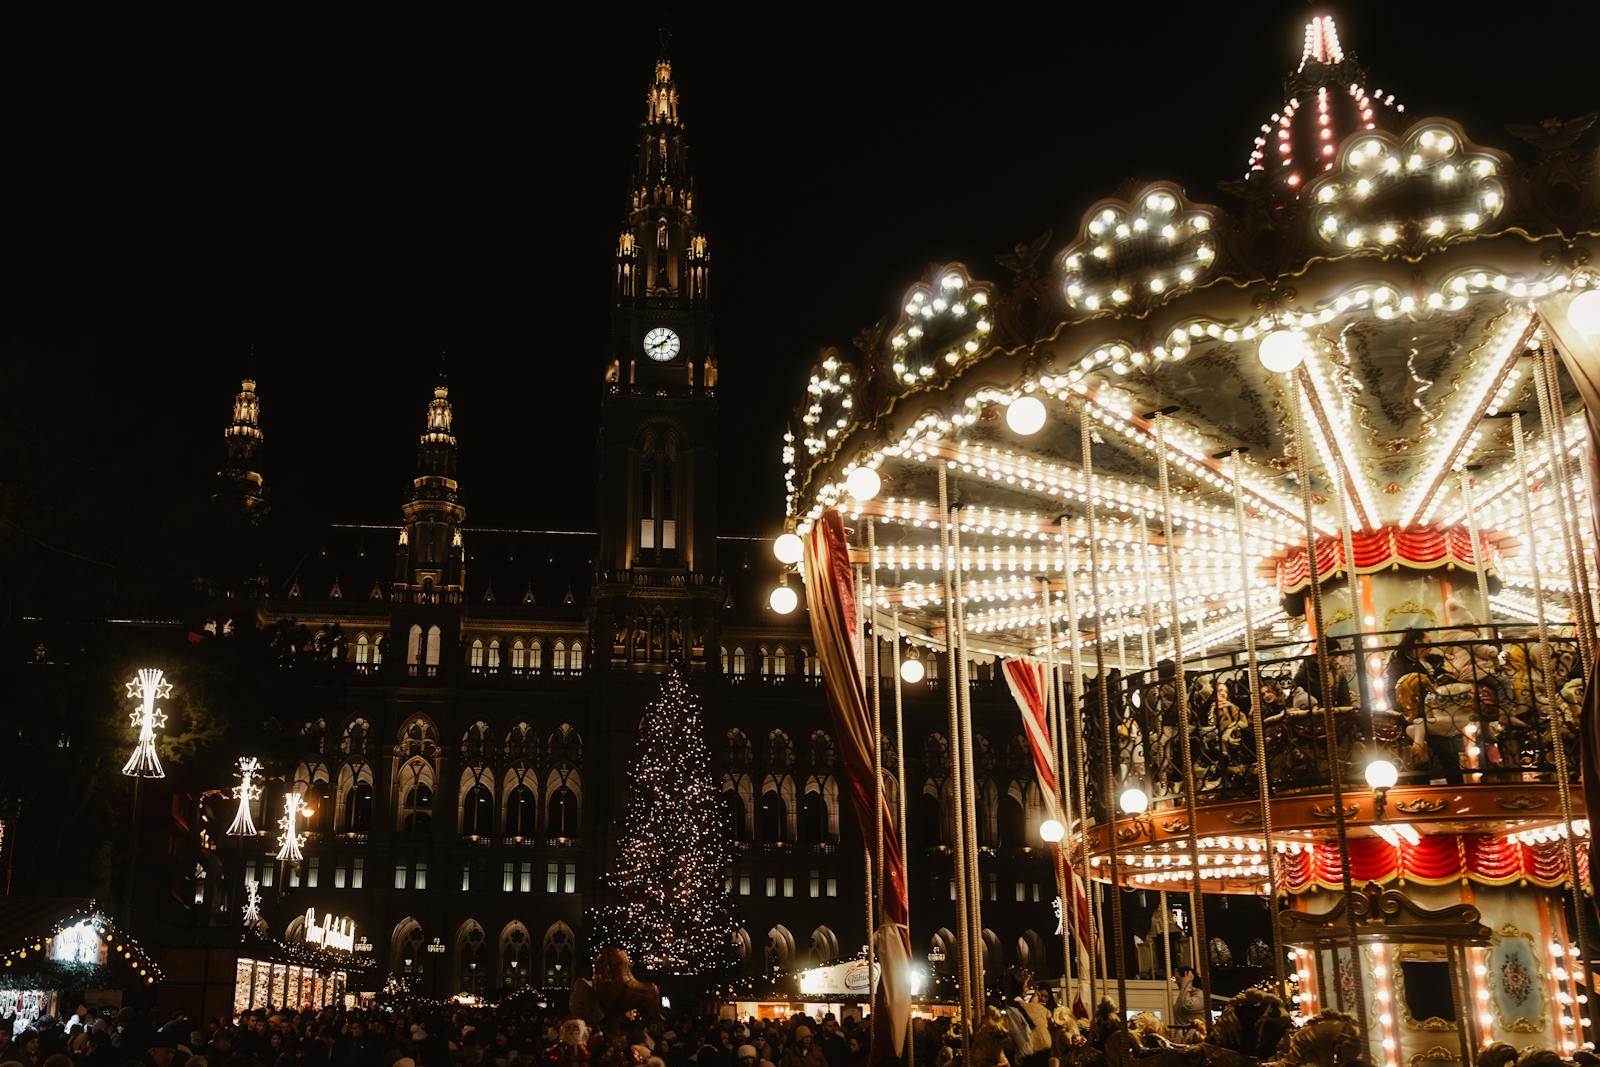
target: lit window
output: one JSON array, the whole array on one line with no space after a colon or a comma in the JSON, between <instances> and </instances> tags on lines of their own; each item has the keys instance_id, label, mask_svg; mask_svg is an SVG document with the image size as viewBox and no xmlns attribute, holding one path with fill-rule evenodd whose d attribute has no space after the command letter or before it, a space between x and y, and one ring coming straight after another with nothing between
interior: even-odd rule
<instances>
[{"instance_id":1,"label":"lit window","mask_svg":"<svg viewBox=\"0 0 1600 1067\"><path fill-rule=\"evenodd\" d=\"M337 890L346 888L347 880L347 869L341 865L335 867L334 876L334 886Z\"/></svg>"},{"instance_id":2,"label":"lit window","mask_svg":"<svg viewBox=\"0 0 1600 1067\"><path fill-rule=\"evenodd\" d=\"M463 864L461 871L461 891L470 891L471 887L471 869L469 864Z\"/></svg>"},{"instance_id":3,"label":"lit window","mask_svg":"<svg viewBox=\"0 0 1600 1067\"><path fill-rule=\"evenodd\" d=\"M794 879L791 877L785 877L783 880L783 897L794 897Z\"/></svg>"},{"instance_id":4,"label":"lit window","mask_svg":"<svg viewBox=\"0 0 1600 1067\"><path fill-rule=\"evenodd\" d=\"M1015 884L1015 902L1025 902L1027 898L1026 893L1026 884L1019 882Z\"/></svg>"},{"instance_id":5,"label":"lit window","mask_svg":"<svg viewBox=\"0 0 1600 1067\"><path fill-rule=\"evenodd\" d=\"M739 877L739 894L743 896L748 896L751 892L751 877L748 871L741 871Z\"/></svg>"},{"instance_id":6,"label":"lit window","mask_svg":"<svg viewBox=\"0 0 1600 1067\"><path fill-rule=\"evenodd\" d=\"M511 862L505 862L503 865L503 871L502 892L513 892L515 881L515 865Z\"/></svg>"},{"instance_id":7,"label":"lit window","mask_svg":"<svg viewBox=\"0 0 1600 1067\"><path fill-rule=\"evenodd\" d=\"M775 897L777 894L777 881L776 877L768 877L766 880L766 887L765 892L767 897Z\"/></svg>"},{"instance_id":8,"label":"lit window","mask_svg":"<svg viewBox=\"0 0 1600 1067\"><path fill-rule=\"evenodd\" d=\"M402 864L397 864L394 868L394 888L404 890L407 885L407 876L408 870L406 866Z\"/></svg>"},{"instance_id":9,"label":"lit window","mask_svg":"<svg viewBox=\"0 0 1600 1067\"><path fill-rule=\"evenodd\" d=\"M559 891L559 864L555 862L551 862L547 864L547 886L546 891L549 893L555 893Z\"/></svg>"},{"instance_id":10,"label":"lit window","mask_svg":"<svg viewBox=\"0 0 1600 1067\"><path fill-rule=\"evenodd\" d=\"M315 857L311 857L308 861L306 877L306 884L308 888L317 888L319 879L319 858Z\"/></svg>"},{"instance_id":11,"label":"lit window","mask_svg":"<svg viewBox=\"0 0 1600 1067\"><path fill-rule=\"evenodd\" d=\"M576 893L576 864L570 862L565 865L564 871L565 883L564 892L569 894Z\"/></svg>"},{"instance_id":12,"label":"lit window","mask_svg":"<svg viewBox=\"0 0 1600 1067\"><path fill-rule=\"evenodd\" d=\"M355 889L363 889L364 859L360 858L355 858L353 863L351 887Z\"/></svg>"},{"instance_id":13,"label":"lit window","mask_svg":"<svg viewBox=\"0 0 1600 1067\"><path fill-rule=\"evenodd\" d=\"M532 865L531 861L525 861L520 864L519 878L520 891L526 893L532 891Z\"/></svg>"},{"instance_id":14,"label":"lit window","mask_svg":"<svg viewBox=\"0 0 1600 1067\"><path fill-rule=\"evenodd\" d=\"M837 880L834 878L828 878L826 881L826 897L837 897Z\"/></svg>"},{"instance_id":15,"label":"lit window","mask_svg":"<svg viewBox=\"0 0 1600 1067\"><path fill-rule=\"evenodd\" d=\"M821 895L821 883L820 872L816 870L811 870L809 877L809 896L815 899Z\"/></svg>"},{"instance_id":16,"label":"lit window","mask_svg":"<svg viewBox=\"0 0 1600 1067\"><path fill-rule=\"evenodd\" d=\"M427 862L417 862L415 870L415 880L413 888L424 891L427 887Z\"/></svg>"}]
</instances>

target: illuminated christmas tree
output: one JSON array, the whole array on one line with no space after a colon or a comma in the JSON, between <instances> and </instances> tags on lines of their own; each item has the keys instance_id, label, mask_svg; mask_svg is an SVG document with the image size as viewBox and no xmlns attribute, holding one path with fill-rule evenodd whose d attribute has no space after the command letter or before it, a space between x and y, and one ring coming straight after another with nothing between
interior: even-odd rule
<instances>
[{"instance_id":1,"label":"illuminated christmas tree","mask_svg":"<svg viewBox=\"0 0 1600 1067\"><path fill-rule=\"evenodd\" d=\"M732 857L725 806L710 769L710 755L696 698L679 674L673 670L640 722L640 745L624 819L618 830L619 850L607 879L610 902L596 910L597 947L617 946L627 950L638 969L657 975L692 975L718 970L731 963L732 912L724 881Z\"/></svg>"}]
</instances>

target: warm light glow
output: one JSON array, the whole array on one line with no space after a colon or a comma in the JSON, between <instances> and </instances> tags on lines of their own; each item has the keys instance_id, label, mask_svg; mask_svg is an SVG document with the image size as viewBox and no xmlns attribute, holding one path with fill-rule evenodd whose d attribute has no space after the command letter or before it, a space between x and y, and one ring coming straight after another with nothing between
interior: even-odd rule
<instances>
[{"instance_id":1,"label":"warm light glow","mask_svg":"<svg viewBox=\"0 0 1600 1067\"><path fill-rule=\"evenodd\" d=\"M1130 786L1124 790L1119 799L1122 810L1130 814L1141 814L1148 810L1149 804L1149 798L1143 789L1137 786Z\"/></svg>"},{"instance_id":2,"label":"warm light glow","mask_svg":"<svg viewBox=\"0 0 1600 1067\"><path fill-rule=\"evenodd\" d=\"M300 793L291 791L284 796L285 813L279 823L282 832L279 839L280 847L275 857L279 862L299 863L303 857L301 849L303 839L298 828L298 820L300 816L307 813Z\"/></svg>"},{"instance_id":3,"label":"warm light glow","mask_svg":"<svg viewBox=\"0 0 1600 1067\"><path fill-rule=\"evenodd\" d=\"M769 597L769 606L777 613L787 615L796 609L798 602L797 593L787 585L779 585L773 589Z\"/></svg>"},{"instance_id":4,"label":"warm light glow","mask_svg":"<svg viewBox=\"0 0 1600 1067\"><path fill-rule=\"evenodd\" d=\"M1568 320L1577 331L1589 340L1600 339L1600 289L1591 288L1577 295L1571 302L1567 310Z\"/></svg>"},{"instance_id":5,"label":"warm light glow","mask_svg":"<svg viewBox=\"0 0 1600 1067\"><path fill-rule=\"evenodd\" d=\"M1263 337L1259 345L1258 356L1263 366L1275 373L1287 373L1295 369L1304 361L1306 354L1306 341L1302 332L1291 330L1275 330Z\"/></svg>"},{"instance_id":6,"label":"warm light glow","mask_svg":"<svg viewBox=\"0 0 1600 1067\"><path fill-rule=\"evenodd\" d=\"M1364 773L1367 784L1373 789L1387 789L1393 787L1398 779L1398 771L1394 764L1388 760L1380 758L1372 761L1366 767Z\"/></svg>"},{"instance_id":7,"label":"warm light glow","mask_svg":"<svg viewBox=\"0 0 1600 1067\"><path fill-rule=\"evenodd\" d=\"M1045 424L1047 413L1044 405L1036 396L1024 395L1013 401L1006 410L1006 423L1012 431L1023 436L1028 436L1038 432Z\"/></svg>"},{"instance_id":8,"label":"warm light glow","mask_svg":"<svg viewBox=\"0 0 1600 1067\"><path fill-rule=\"evenodd\" d=\"M803 554L803 543L800 537L793 533L784 533L774 540L773 547L773 554L779 562L788 565L794 565L799 563Z\"/></svg>"},{"instance_id":9,"label":"warm light glow","mask_svg":"<svg viewBox=\"0 0 1600 1067\"><path fill-rule=\"evenodd\" d=\"M851 471L846 480L846 488L851 497L860 502L871 500L876 497L881 488L881 479L876 470L869 467L858 467Z\"/></svg>"},{"instance_id":10,"label":"warm light glow","mask_svg":"<svg viewBox=\"0 0 1600 1067\"><path fill-rule=\"evenodd\" d=\"M156 707L156 702L170 697L172 685L165 680L163 670L146 668L138 671L136 677L125 684L129 698L139 701L139 709L130 714L131 724L138 729L139 734L134 751L123 768L123 773L128 776L160 778L165 775L154 744L154 731L165 726L167 715Z\"/></svg>"},{"instance_id":11,"label":"warm light glow","mask_svg":"<svg viewBox=\"0 0 1600 1067\"><path fill-rule=\"evenodd\" d=\"M920 658L907 658L900 664L900 676L904 682L914 684L922 681L925 676L925 668Z\"/></svg>"},{"instance_id":12,"label":"warm light glow","mask_svg":"<svg viewBox=\"0 0 1600 1067\"><path fill-rule=\"evenodd\" d=\"M1065 833L1065 827L1058 819L1050 818L1045 820L1040 824L1039 833L1042 840L1048 843L1057 843L1064 839Z\"/></svg>"}]
</instances>

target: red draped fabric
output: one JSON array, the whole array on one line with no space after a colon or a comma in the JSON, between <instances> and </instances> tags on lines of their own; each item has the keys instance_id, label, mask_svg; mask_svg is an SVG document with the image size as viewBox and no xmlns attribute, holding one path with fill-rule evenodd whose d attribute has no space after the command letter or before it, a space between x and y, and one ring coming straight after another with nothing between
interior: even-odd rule
<instances>
[{"instance_id":1,"label":"red draped fabric","mask_svg":"<svg viewBox=\"0 0 1600 1067\"><path fill-rule=\"evenodd\" d=\"M1058 787L1053 748L1049 732L1047 700L1048 674L1043 664L1017 659L1003 660L1002 671L1021 715L1024 731L1029 741L1038 782L1050 817L1063 821L1058 798ZM1079 993L1073 1006L1075 1014L1088 1018L1089 989L1093 943L1089 903L1082 879L1072 872L1061 844L1057 842L1053 847L1057 886L1061 901L1071 900L1071 929L1076 947Z\"/></svg>"},{"instance_id":2,"label":"red draped fabric","mask_svg":"<svg viewBox=\"0 0 1600 1067\"><path fill-rule=\"evenodd\" d=\"M883 879L877 888L882 927L873 933L877 945L891 938L897 951L879 952L883 962L874 997L872 1061L891 1059L899 1053L910 1018L909 977L903 965L889 966L891 961L909 962L908 904L905 863L895 817L886 797L879 805L874 780L874 733L857 631L858 611L847 540L839 512L830 509L817 521L805 543L806 599L814 640L849 792L864 841L872 851L881 831Z\"/></svg>"},{"instance_id":3,"label":"red draped fabric","mask_svg":"<svg viewBox=\"0 0 1600 1067\"><path fill-rule=\"evenodd\" d=\"M1371 881L1383 883L1399 878L1426 884L1444 884L1464 877L1481 884L1502 885L1523 880L1545 888L1563 886L1567 873L1565 845L1559 840L1526 845L1498 835L1443 835L1425 836L1415 845L1403 842L1397 847L1378 837L1352 838L1349 842L1352 881L1359 885ZM1342 889L1342 875L1338 847L1333 843L1323 843L1279 857L1282 884L1291 892L1305 892L1317 888L1332 890ZM1580 881L1589 877L1584 855L1580 852Z\"/></svg>"},{"instance_id":4,"label":"red draped fabric","mask_svg":"<svg viewBox=\"0 0 1600 1067\"><path fill-rule=\"evenodd\" d=\"M1476 557L1469 529L1463 527L1424 526L1404 529L1385 527L1373 531L1351 532L1356 573L1371 573L1393 566L1429 569L1451 564L1469 570L1474 568ZM1297 590L1310 582L1306 550L1301 548L1288 550L1275 564L1279 591L1286 594ZM1345 567L1345 553L1342 537L1319 538L1315 545L1319 576L1326 576ZM1485 566L1492 570L1496 568L1497 556L1487 535L1479 534Z\"/></svg>"}]
</instances>

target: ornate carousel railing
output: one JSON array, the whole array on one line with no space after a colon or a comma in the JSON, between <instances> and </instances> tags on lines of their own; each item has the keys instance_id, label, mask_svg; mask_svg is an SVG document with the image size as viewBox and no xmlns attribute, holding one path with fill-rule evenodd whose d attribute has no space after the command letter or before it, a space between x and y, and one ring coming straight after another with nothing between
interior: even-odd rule
<instances>
[{"instance_id":1,"label":"ornate carousel railing","mask_svg":"<svg viewBox=\"0 0 1600 1067\"><path fill-rule=\"evenodd\" d=\"M1338 769L1342 784L1364 790L1363 769L1373 758L1388 758L1399 770L1400 784L1506 784L1553 781L1556 773L1550 731L1552 710L1570 748L1574 745L1584 686L1574 637L1551 635L1548 677L1534 625L1499 625L1363 634L1363 678L1357 679L1352 638L1329 638L1329 667ZM1244 652L1212 654L1187 671L1184 687L1197 803L1257 799L1256 740L1250 721L1251 701L1261 699L1270 791L1274 797L1327 791L1330 773L1316 657L1307 642L1258 647L1260 694L1251 694ZM1109 692L1117 789L1139 785L1158 807L1181 802L1184 779L1180 755L1179 685L1171 664L1115 678ZM1085 685L1084 726L1091 816L1103 820L1104 751L1095 687Z\"/></svg>"}]
</instances>

